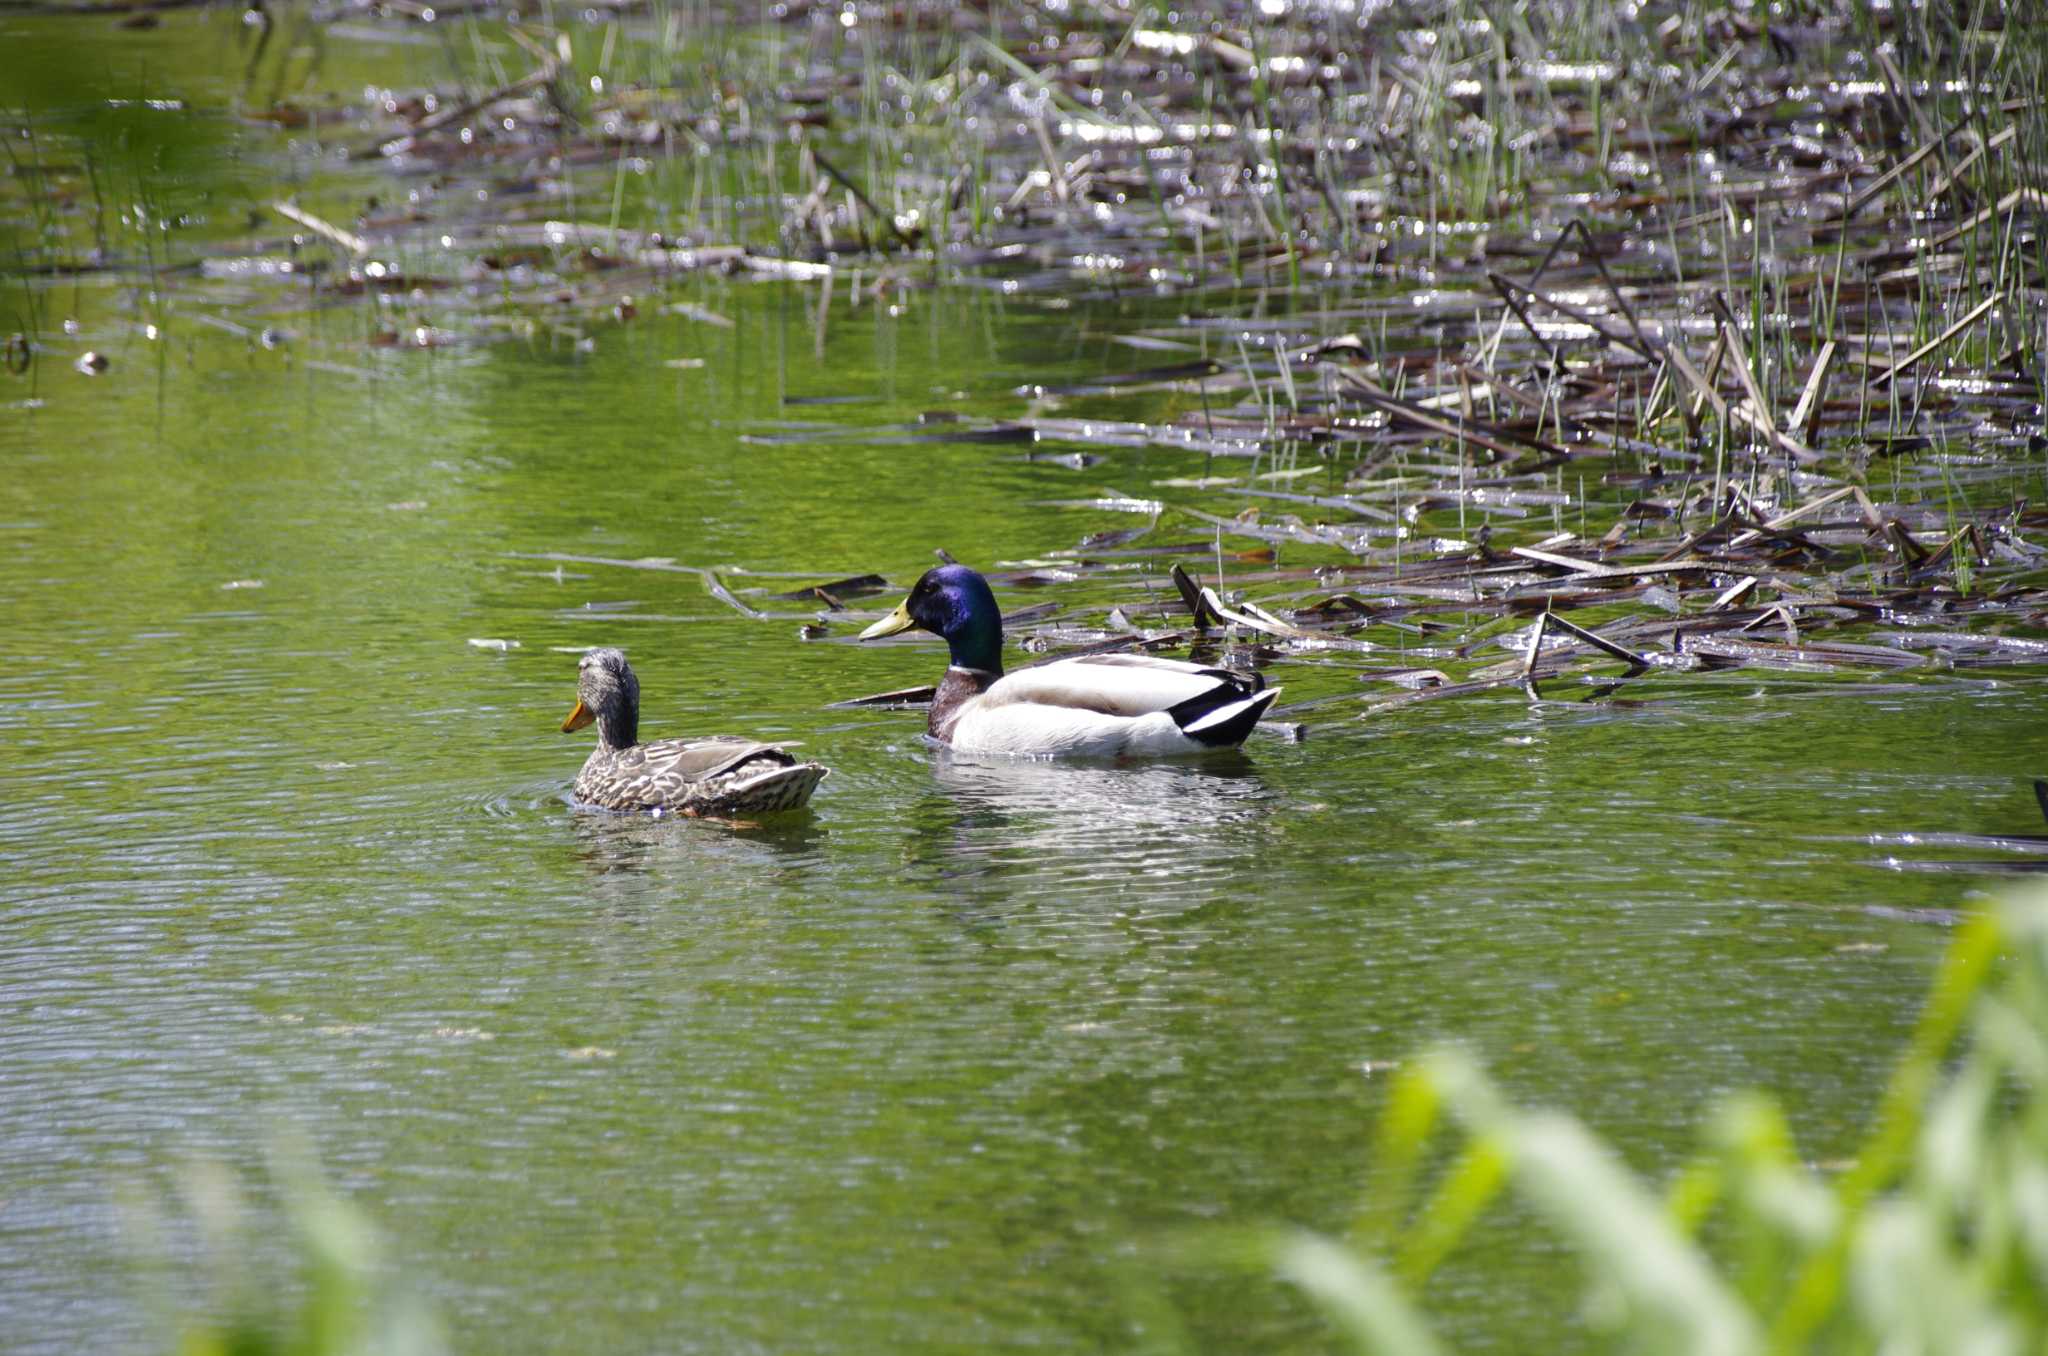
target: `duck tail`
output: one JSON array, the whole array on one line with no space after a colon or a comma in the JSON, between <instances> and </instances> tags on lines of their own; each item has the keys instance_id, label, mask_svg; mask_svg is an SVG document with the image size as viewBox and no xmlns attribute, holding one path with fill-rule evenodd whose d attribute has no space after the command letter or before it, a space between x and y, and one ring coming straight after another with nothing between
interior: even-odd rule
<instances>
[{"instance_id":1,"label":"duck tail","mask_svg":"<svg viewBox=\"0 0 2048 1356\"><path fill-rule=\"evenodd\" d=\"M727 817L785 812L800 809L807 805L818 782L829 774L829 769L817 763L796 763L791 758L788 765L775 765L761 771L746 770L723 779L690 800L683 812L694 816Z\"/></svg>"},{"instance_id":2,"label":"duck tail","mask_svg":"<svg viewBox=\"0 0 2048 1356\"><path fill-rule=\"evenodd\" d=\"M1239 745L1247 738L1266 710L1280 693L1280 688L1268 688L1240 698L1228 691L1218 694L1228 699L1205 709L1184 714L1177 708L1172 712L1183 734L1206 746L1220 748Z\"/></svg>"}]
</instances>

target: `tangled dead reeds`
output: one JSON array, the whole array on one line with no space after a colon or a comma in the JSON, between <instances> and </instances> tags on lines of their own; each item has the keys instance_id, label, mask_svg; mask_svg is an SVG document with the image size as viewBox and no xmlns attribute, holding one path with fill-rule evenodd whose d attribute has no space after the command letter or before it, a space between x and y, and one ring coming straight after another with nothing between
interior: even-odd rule
<instances>
[{"instance_id":1,"label":"tangled dead reeds","mask_svg":"<svg viewBox=\"0 0 2048 1356\"><path fill-rule=\"evenodd\" d=\"M1048 597L1029 645L1224 646L1245 663L1350 665L1360 690L1314 703L1366 716L1495 687L1607 699L1669 676L1735 669L1905 678L1963 668L2034 669L2048 659L2042 396L2048 41L1995 7L1808 4L1789 22L1685 6L1219 5L1179 15L1096 0L1080 5L786 4L760 15L608 3L557 29L477 6L344 5L266 15L246 57L252 74L281 59L270 32L385 34L458 23L483 57L443 84L326 96L283 88L238 106L248 136L294 137L327 167L267 220L163 254L89 206L88 171L16 157L15 194L41 193L22 276L147 276L157 312L300 345L305 363L365 376L360 352L541 340L583 344L654 306L709 327L730 323L687 286L709 274L801 289L822 341L835 306L914 307L930 288L988 289L1010 307L1078 310L1152 365L969 393L991 413L749 432L756 441L964 442L1076 469L1097 483L1063 503L1144 518L992 575ZM807 591L806 635L825 639L855 590L844 580ZM1129 486L1120 449L1175 453L1187 473ZM7 347L17 373L61 341L35 323ZM777 612L705 570L713 596L753 618ZM322 310L367 317L359 328L305 325Z\"/></svg>"}]
</instances>

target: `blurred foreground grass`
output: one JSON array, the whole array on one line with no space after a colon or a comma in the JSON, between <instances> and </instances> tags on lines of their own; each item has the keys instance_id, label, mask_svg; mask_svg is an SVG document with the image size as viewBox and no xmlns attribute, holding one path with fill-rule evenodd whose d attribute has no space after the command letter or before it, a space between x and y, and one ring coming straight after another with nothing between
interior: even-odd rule
<instances>
[{"instance_id":1,"label":"blurred foreground grass","mask_svg":"<svg viewBox=\"0 0 2048 1356\"><path fill-rule=\"evenodd\" d=\"M1963 924L1949 949L1913 1038L1893 1072L1859 1154L1845 1166L1802 1162L1777 1102L1756 1092L1729 1098L1708 1116L1697 1155L1663 1189L1637 1176L1571 1114L1514 1107L1467 1054L1442 1048L1408 1064L1397 1077L1378 1131L1376 1187L1342 1239L1300 1230L1230 1228L1172 1247L1161 1271L1232 1267L1272 1273L1305 1293L1356 1351L1421 1356L1449 1347L1421 1297L1431 1276L1510 1190L1581 1259L1584 1326L1613 1349L1660 1353L1865 1352L2005 1355L2044 1350L2048 1329L2048 890L2032 890ZM299 1272L295 1284L252 1249L245 1199L220 1169L193 1169L184 1180L186 1211L212 1272L209 1295L175 1319L180 1356L422 1356L448 1348L424 1301L393 1286L391 1261L363 1214L301 1165L276 1174ZM1155 1293L1146 1289L1139 1341L1155 1349L1193 1345Z\"/></svg>"},{"instance_id":2,"label":"blurred foreground grass","mask_svg":"<svg viewBox=\"0 0 2048 1356\"><path fill-rule=\"evenodd\" d=\"M168 1211L155 1201L136 1204L130 1214L151 1279L160 1283L152 1298L181 1356L443 1356L449 1349L437 1317L417 1291L396 1281L393 1253L364 1212L325 1182L303 1150L280 1153L272 1173L274 1204L252 1198L223 1166L213 1163L192 1164L180 1177L180 1208ZM172 1260L184 1239L195 1241L200 1262L190 1269Z\"/></svg>"},{"instance_id":3,"label":"blurred foreground grass","mask_svg":"<svg viewBox=\"0 0 2048 1356\"><path fill-rule=\"evenodd\" d=\"M1483 1222L1496 1200L1509 1191L1582 1262L1582 1323L1608 1349L1662 1353L1862 1352L2011 1354L2048 1350L2048 890L2033 890L1963 925L1950 947L1912 1041L1895 1067L1860 1153L1846 1166L1802 1162L1776 1100L1754 1092L1728 1098L1707 1117L1697 1154L1664 1188L1634 1175L1608 1146L1569 1113L1515 1107L1467 1054L1440 1048L1400 1072L1377 1132L1377 1186L1342 1239L1291 1229L1229 1230L1191 1242L1175 1264L1268 1269L1306 1294L1355 1351L1417 1356L1449 1348L1423 1297L1432 1274ZM1186 1348L1171 1312L1146 1304L1157 1345Z\"/></svg>"}]
</instances>

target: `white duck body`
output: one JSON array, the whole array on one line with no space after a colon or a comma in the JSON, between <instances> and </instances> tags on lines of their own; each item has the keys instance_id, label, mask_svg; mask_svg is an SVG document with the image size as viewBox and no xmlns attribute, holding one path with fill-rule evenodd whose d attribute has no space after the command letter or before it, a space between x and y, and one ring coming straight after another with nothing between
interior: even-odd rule
<instances>
[{"instance_id":1,"label":"white duck body","mask_svg":"<svg viewBox=\"0 0 2048 1356\"><path fill-rule=\"evenodd\" d=\"M1264 688L1258 678L1175 660L1121 653L1080 657L1039 665L994 679L980 671L951 668L934 699L929 730L935 738L961 752L1040 757L1127 758L1201 754L1240 744L1279 691Z\"/></svg>"}]
</instances>

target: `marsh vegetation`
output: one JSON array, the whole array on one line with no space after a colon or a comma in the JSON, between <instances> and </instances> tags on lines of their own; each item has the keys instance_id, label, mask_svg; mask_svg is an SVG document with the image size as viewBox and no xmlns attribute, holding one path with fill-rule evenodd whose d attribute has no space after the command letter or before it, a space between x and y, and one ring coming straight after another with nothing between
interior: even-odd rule
<instances>
[{"instance_id":1,"label":"marsh vegetation","mask_svg":"<svg viewBox=\"0 0 2048 1356\"><path fill-rule=\"evenodd\" d=\"M1905 1170L1845 1182L1952 926L1985 911L1987 881L2037 869L2047 613L2048 36L2011 7L1709 4L1007 4L181 5L18 4L0 15L0 325L8 727L0 952L25 1120L0 1136L29 1167L0 1268L60 1349L63 1314L121 1328L76 1282L107 1259L106 1175L206 1154L249 1168L255 1121L309 1122L341 1188L382 1218L457 1332L508 1351L555 1340L510 1320L498 1288L515 1276L573 1331L629 1344L1063 1347L1138 1343L1122 1268L1139 1241L1257 1217L1343 1235L1364 1173L1369 1218L1351 1240L1441 1315L1445 1342L1586 1340L1538 1218L1497 1208L1529 1103L1577 1112L1696 1230L1720 1199L1743 1340L1819 1330L1765 1278L1849 1256L1851 1218ZM936 665L852 645L940 551L987 572L1026 655L1127 648L1258 670L1287 694L1240 761L1162 770L994 768L921 750L913 689ZM552 732L580 650L622 643L667 706L649 720L800 744L836 768L803 825L713 836L566 815L575 756ZM1164 1301L1194 1345L1315 1346L1327 1331L1292 1300L1223 1266ZM1404 1172L1453 1153L1434 1223L1401 1235ZM1282 1264L1316 1290L1348 1264L1293 1234ZM1945 1210L2006 1170L1932 1159ZM1678 1330L1627 1294L1594 1307L1639 1337ZM1458 1113L1470 1144L1426 1149L1418 1106ZM1754 1085L1780 1101L1733 1103L1692 1158L1702 1107ZM1944 1271L2011 1283L2020 1248ZM1808 1215L1743 1214L1774 1183ZM1982 1089L1970 1063L1939 1106Z\"/></svg>"}]
</instances>

